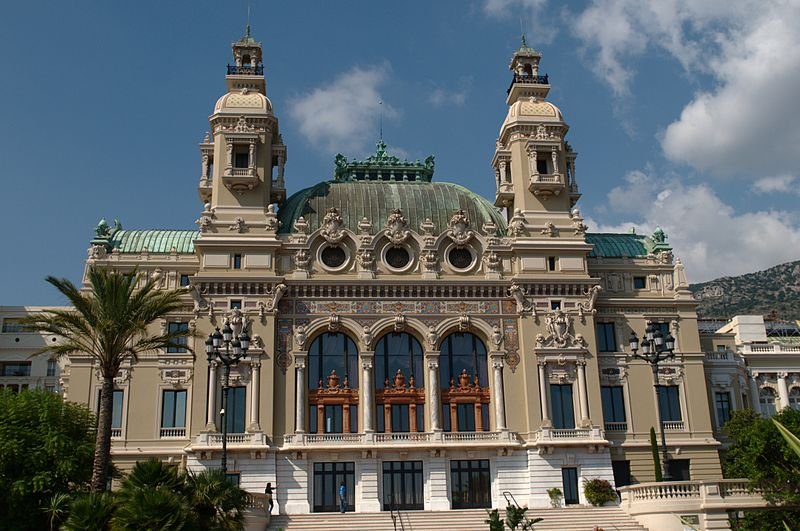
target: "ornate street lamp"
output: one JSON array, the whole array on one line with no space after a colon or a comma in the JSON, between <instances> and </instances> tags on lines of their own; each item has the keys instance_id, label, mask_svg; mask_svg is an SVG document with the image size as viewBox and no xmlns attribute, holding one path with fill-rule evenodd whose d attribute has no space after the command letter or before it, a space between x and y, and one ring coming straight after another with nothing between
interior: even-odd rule
<instances>
[{"instance_id":1,"label":"ornate street lamp","mask_svg":"<svg viewBox=\"0 0 800 531\"><path fill-rule=\"evenodd\" d=\"M224 375L222 405L220 413L222 424L222 459L221 466L224 474L227 474L227 409L229 386L230 367L237 364L240 360L246 357L250 344L250 338L244 329L239 336L235 336L232 328L227 322L222 331L217 327L214 333L210 334L205 342L208 363L219 360L224 366Z\"/></svg>"},{"instance_id":2,"label":"ornate street lamp","mask_svg":"<svg viewBox=\"0 0 800 531\"><path fill-rule=\"evenodd\" d=\"M629 345L634 357L642 360L650 364L652 370L657 399L657 412L661 434L662 456L662 480L667 481L672 480L668 465L668 457L663 416L661 410L661 389L658 378L658 364L666 360L674 358L675 338L670 334L665 338L660 330L652 322L648 322L641 344L641 354L638 353L640 341L633 330L629 340Z\"/></svg>"}]
</instances>

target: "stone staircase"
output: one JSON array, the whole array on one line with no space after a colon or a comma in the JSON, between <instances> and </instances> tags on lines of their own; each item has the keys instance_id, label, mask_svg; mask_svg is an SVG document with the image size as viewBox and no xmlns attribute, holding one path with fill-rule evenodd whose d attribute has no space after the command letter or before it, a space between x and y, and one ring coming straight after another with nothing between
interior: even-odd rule
<instances>
[{"instance_id":1,"label":"stone staircase","mask_svg":"<svg viewBox=\"0 0 800 531\"><path fill-rule=\"evenodd\" d=\"M328 531L335 530L358 531L431 531L439 529L450 531L488 531L488 524L484 523L488 516L483 509L472 510L428 511L410 511L402 513L395 526L389 512L373 513L322 513L286 516L273 516L267 528L265 517L252 514L248 517L247 531ZM537 509L528 511L532 517L542 517L543 521L535 525L535 531L591 531L596 527L608 531L647 531L619 507L568 507L557 509ZM502 518L505 511L500 510Z\"/></svg>"}]
</instances>

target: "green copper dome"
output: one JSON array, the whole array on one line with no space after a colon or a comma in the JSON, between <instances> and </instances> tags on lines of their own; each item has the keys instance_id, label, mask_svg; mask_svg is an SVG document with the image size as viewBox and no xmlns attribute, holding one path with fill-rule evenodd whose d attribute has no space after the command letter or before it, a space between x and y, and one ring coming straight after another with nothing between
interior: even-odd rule
<instances>
[{"instance_id":1,"label":"green copper dome","mask_svg":"<svg viewBox=\"0 0 800 531\"><path fill-rule=\"evenodd\" d=\"M327 181L302 190L289 197L279 212L282 233L293 233L293 224L301 216L308 222L310 230L316 230L329 208L336 208L342 217L345 227L358 234L358 223L365 217L373 224L373 234L383 227L392 210L397 208L401 209L412 229L421 232L419 225L429 218L433 222L437 233L444 231L455 212L461 208L465 211L472 227L480 230L485 222L496 224L498 233L505 234L506 223L499 211L487 200L463 187L452 183L416 181L388 181L355 180L351 181Z\"/></svg>"}]
</instances>

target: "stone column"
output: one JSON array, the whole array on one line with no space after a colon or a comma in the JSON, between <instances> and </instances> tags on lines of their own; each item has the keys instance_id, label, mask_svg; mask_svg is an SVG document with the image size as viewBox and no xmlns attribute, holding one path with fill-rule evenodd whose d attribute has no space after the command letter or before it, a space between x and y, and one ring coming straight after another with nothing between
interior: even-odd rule
<instances>
[{"instance_id":1,"label":"stone column","mask_svg":"<svg viewBox=\"0 0 800 531\"><path fill-rule=\"evenodd\" d=\"M548 427L552 426L549 414L549 399L548 394L549 388L549 384L546 373L546 362L540 360L538 364L539 382L540 398L542 413L542 427Z\"/></svg>"},{"instance_id":2,"label":"stone column","mask_svg":"<svg viewBox=\"0 0 800 531\"><path fill-rule=\"evenodd\" d=\"M788 387L786 379L788 376L788 372L781 372L777 373L780 404L779 410L784 409L789 406L789 394Z\"/></svg>"},{"instance_id":3,"label":"stone column","mask_svg":"<svg viewBox=\"0 0 800 531\"><path fill-rule=\"evenodd\" d=\"M374 415L375 411L374 374L374 352L365 351L361 353L362 380L361 385L363 401L362 403L363 411L363 433L372 433L375 429Z\"/></svg>"},{"instance_id":4,"label":"stone column","mask_svg":"<svg viewBox=\"0 0 800 531\"><path fill-rule=\"evenodd\" d=\"M504 356L503 352L492 352L489 357L492 363L493 373L493 401L495 405L495 426L497 431L503 431L507 430L505 405L504 402L504 382L503 378Z\"/></svg>"},{"instance_id":5,"label":"stone column","mask_svg":"<svg viewBox=\"0 0 800 531\"><path fill-rule=\"evenodd\" d=\"M430 351L425 354L428 370L428 380L425 384L428 390L428 397L430 416L430 423L431 431L436 432L442 431L442 426L440 417L441 411L439 380L439 351Z\"/></svg>"},{"instance_id":6,"label":"stone column","mask_svg":"<svg viewBox=\"0 0 800 531\"><path fill-rule=\"evenodd\" d=\"M259 423L259 412L260 390L260 376L261 362L253 360L250 365L251 369L250 394L250 422L247 431L254 432L262 431Z\"/></svg>"},{"instance_id":7,"label":"stone column","mask_svg":"<svg viewBox=\"0 0 800 531\"><path fill-rule=\"evenodd\" d=\"M750 386L751 402L751 408L758 414L762 414L760 402L760 388L758 384L757 379L759 374L756 372L751 372L749 382Z\"/></svg>"},{"instance_id":8,"label":"stone column","mask_svg":"<svg viewBox=\"0 0 800 531\"><path fill-rule=\"evenodd\" d=\"M231 175L232 171L233 155L233 144L229 139L226 146L226 158L225 175Z\"/></svg>"},{"instance_id":9,"label":"stone column","mask_svg":"<svg viewBox=\"0 0 800 531\"><path fill-rule=\"evenodd\" d=\"M216 420L216 405L215 401L216 395L217 371L217 362L212 360L209 364L208 395L208 405L206 431L217 431L215 420Z\"/></svg>"},{"instance_id":10,"label":"stone column","mask_svg":"<svg viewBox=\"0 0 800 531\"><path fill-rule=\"evenodd\" d=\"M248 162L248 167L252 173L255 167L256 160L255 159L255 144L252 140L249 145Z\"/></svg>"},{"instance_id":11,"label":"stone column","mask_svg":"<svg viewBox=\"0 0 800 531\"><path fill-rule=\"evenodd\" d=\"M307 355L305 352L297 352L294 354L295 362L296 384L296 402L295 425L295 433L305 433L306 413L306 399L307 391L305 374ZM320 432L325 430L320 426Z\"/></svg>"},{"instance_id":12,"label":"stone column","mask_svg":"<svg viewBox=\"0 0 800 531\"><path fill-rule=\"evenodd\" d=\"M580 413L581 417L581 426L586 427L590 426L591 424L589 417L588 399L586 385L586 377L585 372L586 364L586 360L579 360L577 363L578 389Z\"/></svg>"},{"instance_id":13,"label":"stone column","mask_svg":"<svg viewBox=\"0 0 800 531\"><path fill-rule=\"evenodd\" d=\"M553 174L557 174L559 173L558 160L558 154L555 148L553 148L551 155L553 167Z\"/></svg>"},{"instance_id":14,"label":"stone column","mask_svg":"<svg viewBox=\"0 0 800 531\"><path fill-rule=\"evenodd\" d=\"M532 147L528 148L529 166L530 173L531 177L535 177L537 181L539 175L538 171L537 160L537 151Z\"/></svg>"}]
</instances>

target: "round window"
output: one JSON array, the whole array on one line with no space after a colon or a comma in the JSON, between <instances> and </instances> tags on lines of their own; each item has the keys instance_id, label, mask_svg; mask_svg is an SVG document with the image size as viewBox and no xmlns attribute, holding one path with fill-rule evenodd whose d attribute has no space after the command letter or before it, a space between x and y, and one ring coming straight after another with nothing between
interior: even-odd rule
<instances>
[{"instance_id":1,"label":"round window","mask_svg":"<svg viewBox=\"0 0 800 531\"><path fill-rule=\"evenodd\" d=\"M450 250L448 254L448 260L453 267L459 269L465 269L469 268L473 261L473 255L467 248L457 248L457 247Z\"/></svg>"},{"instance_id":2,"label":"round window","mask_svg":"<svg viewBox=\"0 0 800 531\"><path fill-rule=\"evenodd\" d=\"M401 269L408 265L411 257L410 256L409 251L402 247L393 247L386 250L385 257L386 261L389 266L396 269Z\"/></svg>"},{"instance_id":3,"label":"round window","mask_svg":"<svg viewBox=\"0 0 800 531\"><path fill-rule=\"evenodd\" d=\"M322 249L321 258L323 264L330 268L337 268L341 266L345 263L347 256L344 250L338 246L330 246Z\"/></svg>"}]
</instances>

